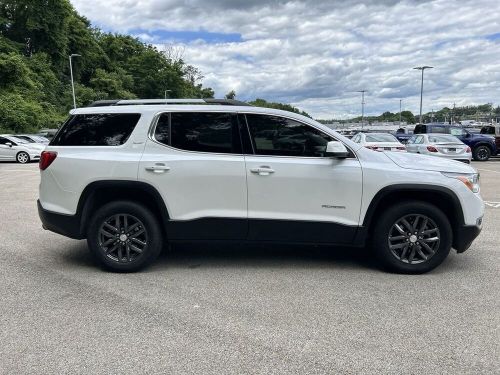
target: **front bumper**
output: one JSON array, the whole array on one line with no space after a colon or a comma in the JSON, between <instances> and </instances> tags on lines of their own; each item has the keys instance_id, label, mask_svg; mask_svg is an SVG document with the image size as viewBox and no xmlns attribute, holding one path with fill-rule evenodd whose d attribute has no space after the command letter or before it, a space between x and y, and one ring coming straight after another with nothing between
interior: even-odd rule
<instances>
[{"instance_id":1,"label":"front bumper","mask_svg":"<svg viewBox=\"0 0 500 375\"><path fill-rule=\"evenodd\" d=\"M456 248L457 253L461 253L466 251L471 245L474 240L480 233L482 229L480 225L463 225L459 226L454 234L453 248Z\"/></svg>"},{"instance_id":2,"label":"front bumper","mask_svg":"<svg viewBox=\"0 0 500 375\"><path fill-rule=\"evenodd\" d=\"M85 237L81 235L80 223L80 218L76 215L68 215L57 213L50 211L44 209L41 204L39 200L37 201L39 217L42 223L42 227L47 230L75 239L82 239Z\"/></svg>"}]
</instances>

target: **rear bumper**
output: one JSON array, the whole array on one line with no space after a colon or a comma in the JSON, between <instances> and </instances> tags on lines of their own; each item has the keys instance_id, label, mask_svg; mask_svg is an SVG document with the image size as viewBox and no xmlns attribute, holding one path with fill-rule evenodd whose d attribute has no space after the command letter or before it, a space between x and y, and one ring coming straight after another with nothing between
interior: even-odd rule
<instances>
[{"instance_id":1,"label":"rear bumper","mask_svg":"<svg viewBox=\"0 0 500 375\"><path fill-rule=\"evenodd\" d=\"M471 245L474 240L480 233L482 228L479 226L471 225L473 226L465 225L461 225L455 233L455 237L453 243L453 248L456 248L457 253L461 253L467 250Z\"/></svg>"},{"instance_id":2,"label":"rear bumper","mask_svg":"<svg viewBox=\"0 0 500 375\"><path fill-rule=\"evenodd\" d=\"M80 218L75 215L68 215L57 213L50 211L44 209L41 204L39 200L37 201L39 217L42 223L42 227L47 230L75 239L83 239L80 228Z\"/></svg>"}]
</instances>

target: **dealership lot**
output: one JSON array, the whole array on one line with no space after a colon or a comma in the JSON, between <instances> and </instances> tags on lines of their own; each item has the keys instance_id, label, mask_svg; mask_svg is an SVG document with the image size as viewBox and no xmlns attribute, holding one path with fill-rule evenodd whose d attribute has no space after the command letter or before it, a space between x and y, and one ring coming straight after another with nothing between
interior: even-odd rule
<instances>
[{"instance_id":1,"label":"dealership lot","mask_svg":"<svg viewBox=\"0 0 500 375\"><path fill-rule=\"evenodd\" d=\"M0 163L0 373L51 373L70 372L93 373L246 373L482 373L500 373L500 282L500 158L483 163L472 163L481 173L482 194L487 204L483 232L465 254L452 254L441 267L426 275L408 276L384 273L377 269L368 252L351 249L222 245L179 245L165 252L152 268L138 274L114 274L104 272L95 267L83 241L70 240L42 229L35 209L39 174L37 164Z\"/></svg>"}]
</instances>

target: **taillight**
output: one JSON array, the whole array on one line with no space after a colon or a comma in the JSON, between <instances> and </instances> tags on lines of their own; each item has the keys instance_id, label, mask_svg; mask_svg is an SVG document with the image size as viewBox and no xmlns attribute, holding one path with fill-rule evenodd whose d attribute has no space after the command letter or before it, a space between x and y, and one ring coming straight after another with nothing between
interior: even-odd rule
<instances>
[{"instance_id":1,"label":"taillight","mask_svg":"<svg viewBox=\"0 0 500 375\"><path fill-rule=\"evenodd\" d=\"M427 150L430 152L438 152L438 150L433 146L427 146Z\"/></svg>"},{"instance_id":2,"label":"taillight","mask_svg":"<svg viewBox=\"0 0 500 375\"><path fill-rule=\"evenodd\" d=\"M466 153L471 153L471 149L472 148L468 147L467 146Z\"/></svg>"},{"instance_id":3,"label":"taillight","mask_svg":"<svg viewBox=\"0 0 500 375\"><path fill-rule=\"evenodd\" d=\"M57 152L51 151L43 151L41 154L39 162L39 166L40 170L44 170L50 166L57 156Z\"/></svg>"}]
</instances>

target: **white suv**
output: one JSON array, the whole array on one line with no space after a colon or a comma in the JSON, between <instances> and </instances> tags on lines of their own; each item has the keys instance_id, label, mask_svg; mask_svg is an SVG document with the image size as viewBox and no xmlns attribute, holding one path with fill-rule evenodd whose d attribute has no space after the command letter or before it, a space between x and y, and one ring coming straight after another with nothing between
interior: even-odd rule
<instances>
[{"instance_id":1,"label":"white suv","mask_svg":"<svg viewBox=\"0 0 500 375\"><path fill-rule=\"evenodd\" d=\"M41 179L38 209L44 228L77 239L87 239L90 250L105 268L117 271L132 271L140 269L155 259L166 242L202 240L311 243L360 247L369 245L387 269L405 273L421 273L431 270L444 260L452 248L464 252L481 230L484 205L479 193L478 174L473 168L462 163L425 156L395 152L377 152L361 146L313 120L294 113L250 106L240 102L227 100L178 99L174 100L131 100L99 102L90 107L73 110L70 116L43 153L40 161Z\"/></svg>"}]
</instances>

